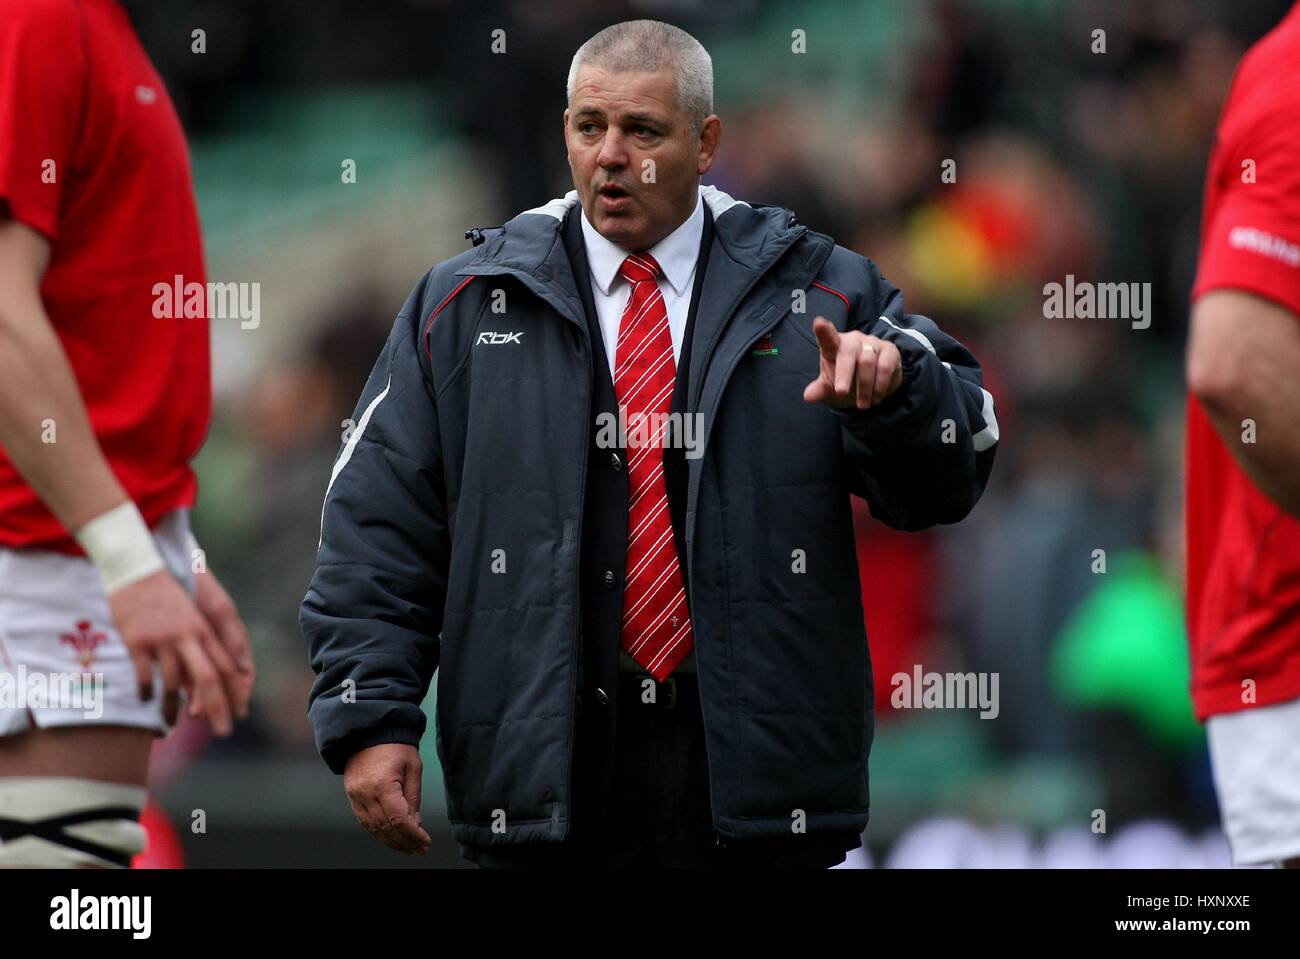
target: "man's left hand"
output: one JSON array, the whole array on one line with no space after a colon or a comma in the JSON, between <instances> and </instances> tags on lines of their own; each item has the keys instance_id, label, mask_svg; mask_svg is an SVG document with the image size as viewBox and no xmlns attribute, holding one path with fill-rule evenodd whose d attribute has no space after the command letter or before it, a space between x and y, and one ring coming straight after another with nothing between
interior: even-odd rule
<instances>
[{"instance_id":1,"label":"man's left hand","mask_svg":"<svg viewBox=\"0 0 1300 959\"><path fill-rule=\"evenodd\" d=\"M820 349L820 375L805 388L803 396L806 402L822 403L832 407L866 409L879 404L898 389L902 381L901 353L893 343L855 330L840 333L830 321L818 315L812 327Z\"/></svg>"}]
</instances>

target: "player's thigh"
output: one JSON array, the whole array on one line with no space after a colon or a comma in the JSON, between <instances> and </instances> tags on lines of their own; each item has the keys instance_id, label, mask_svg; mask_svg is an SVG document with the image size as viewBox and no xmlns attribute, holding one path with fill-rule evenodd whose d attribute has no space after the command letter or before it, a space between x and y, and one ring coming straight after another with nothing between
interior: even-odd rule
<instances>
[{"instance_id":1,"label":"player's thigh","mask_svg":"<svg viewBox=\"0 0 1300 959\"><path fill-rule=\"evenodd\" d=\"M8 777L68 777L142 786L146 784L150 749L156 734L148 728L110 725L74 725L48 728L31 728L26 731L0 737L0 779Z\"/></svg>"},{"instance_id":2,"label":"player's thigh","mask_svg":"<svg viewBox=\"0 0 1300 959\"><path fill-rule=\"evenodd\" d=\"M147 801L146 778L153 731L143 728L99 725L32 728L0 737L0 870L27 868L126 868L147 845L147 836L139 820Z\"/></svg>"}]
</instances>

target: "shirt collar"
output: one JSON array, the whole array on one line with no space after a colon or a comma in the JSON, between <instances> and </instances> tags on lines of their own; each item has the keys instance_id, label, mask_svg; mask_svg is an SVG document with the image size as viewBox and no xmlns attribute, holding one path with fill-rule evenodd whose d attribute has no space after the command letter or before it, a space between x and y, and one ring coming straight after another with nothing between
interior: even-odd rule
<instances>
[{"instance_id":1,"label":"shirt collar","mask_svg":"<svg viewBox=\"0 0 1300 959\"><path fill-rule=\"evenodd\" d=\"M660 265L663 275L679 296L683 295L696 267L703 230L703 199L697 195L697 203L691 215L677 228L647 251ZM602 294L609 295L620 267L631 251L625 250L600 234L590 223L582 210L582 228L590 272Z\"/></svg>"}]
</instances>

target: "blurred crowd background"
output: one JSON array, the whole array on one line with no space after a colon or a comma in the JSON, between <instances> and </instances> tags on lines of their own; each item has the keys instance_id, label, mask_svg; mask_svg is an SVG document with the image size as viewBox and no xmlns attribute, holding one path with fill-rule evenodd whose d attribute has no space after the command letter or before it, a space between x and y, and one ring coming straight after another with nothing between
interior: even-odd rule
<instances>
[{"instance_id":1,"label":"blurred crowd background","mask_svg":"<svg viewBox=\"0 0 1300 959\"><path fill-rule=\"evenodd\" d=\"M213 321L216 418L201 458L196 533L248 621L261 673L252 716L229 741L212 741L193 723L158 745L154 765L159 824L169 816L188 864L406 864L356 827L340 785L317 758L304 711L311 675L295 618L314 564L323 492L356 398L408 290L430 264L466 249L465 229L496 224L572 189L561 133L565 78L575 48L604 25L641 16L668 20L692 32L712 54L722 145L707 182L750 202L788 206L807 224L877 262L907 302L968 344L983 363L1003 433L993 477L982 502L962 525L903 536L881 526L856 501L864 602L875 670L878 724L871 762L872 822L851 865L1226 865L1202 729L1192 717L1182 616L1181 431L1184 397L1182 361L1207 152L1234 66L1244 49L1280 19L1290 0L780 0L621 2L278 2L126 3L178 106L190 139L211 280L262 283L262 325ZM1135 330L1128 320L1046 319L1043 285L1075 280L1152 284L1151 327ZM892 675L923 670L999 674L999 713L894 708ZM436 843L427 864L460 865L446 828L430 715L422 812ZM791 53L792 30L804 30L806 53ZM206 833L189 828L196 808L206 811ZM192 53L194 29L205 30L206 53ZM505 53L492 52L493 30L504 30ZM342 182L347 160L355 161L356 183Z\"/></svg>"}]
</instances>

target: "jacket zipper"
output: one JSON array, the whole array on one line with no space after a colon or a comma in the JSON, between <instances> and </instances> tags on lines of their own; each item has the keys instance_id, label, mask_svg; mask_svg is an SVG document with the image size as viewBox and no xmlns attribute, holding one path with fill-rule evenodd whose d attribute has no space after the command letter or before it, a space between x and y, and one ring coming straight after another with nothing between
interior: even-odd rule
<instances>
[{"instance_id":1,"label":"jacket zipper","mask_svg":"<svg viewBox=\"0 0 1300 959\"><path fill-rule=\"evenodd\" d=\"M708 363L712 358L725 333L725 322L707 347L699 381L699 393L693 398L688 395L688 401L697 411L702 398ZM779 307L773 306L764 315L764 319L758 325L758 332L747 341L744 347L724 372L723 384L719 392L720 398L737 364L754 343L766 332L766 317ZM711 820L713 815L712 767L709 763L706 711L703 705L703 696L701 691L701 720L704 731L708 793ZM764 270L755 276L741 294L737 302L738 306L768 271ZM804 225L777 258L778 261L808 230ZM714 827L715 848L725 848L727 843ZM708 436L713 417L711 412L709 422L705 426L704 435ZM688 481L688 496L690 486Z\"/></svg>"},{"instance_id":2,"label":"jacket zipper","mask_svg":"<svg viewBox=\"0 0 1300 959\"><path fill-rule=\"evenodd\" d=\"M749 350L767 331L767 317L779 307L773 306L763 316L762 320L758 325L758 332L748 339L744 346L724 372L722 386L718 394L720 398L736 367ZM706 769L711 770L708 760L707 712L703 706L703 696L701 692L701 719L705 734ZM713 816L712 787L711 771L706 777L708 786L710 809L710 816ZM715 848L726 848L727 842L715 828ZM711 413L709 422L705 427L704 435L708 436L713 418Z\"/></svg>"}]
</instances>

